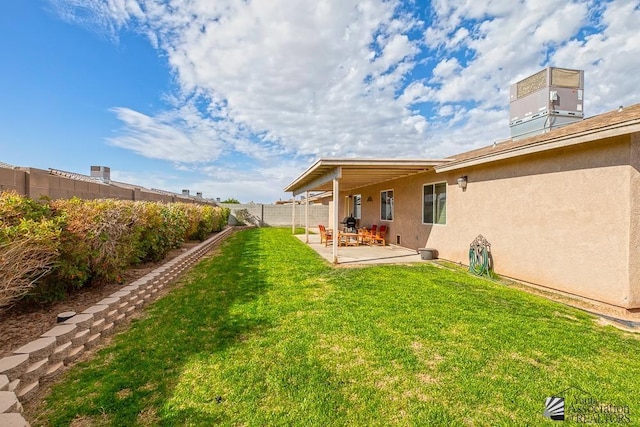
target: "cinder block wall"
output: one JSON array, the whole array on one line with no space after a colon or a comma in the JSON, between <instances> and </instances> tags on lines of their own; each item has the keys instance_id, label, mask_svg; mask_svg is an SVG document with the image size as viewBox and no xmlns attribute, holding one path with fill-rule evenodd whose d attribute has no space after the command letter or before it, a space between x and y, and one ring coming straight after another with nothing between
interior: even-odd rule
<instances>
[{"instance_id":1,"label":"cinder block wall","mask_svg":"<svg viewBox=\"0 0 640 427\"><path fill-rule=\"evenodd\" d=\"M46 197L53 199L67 199L75 197L88 200L110 198L125 200L132 200L166 202L199 203L213 203L206 200L201 201L188 197L158 193L141 188L127 188L115 185L106 184L101 182L90 182L52 174L47 170L32 168L9 168L0 166L0 191L14 191L22 195L35 199Z\"/></svg>"},{"instance_id":2,"label":"cinder block wall","mask_svg":"<svg viewBox=\"0 0 640 427\"><path fill-rule=\"evenodd\" d=\"M293 209L291 205L259 204L220 204L220 206L229 208L233 217L237 211L245 209L252 215L261 221L264 225L273 226L291 226L293 218ZM329 206L320 204L309 204L309 225L316 228L319 224L328 225L329 217ZM295 205L295 226L305 226L305 205Z\"/></svg>"},{"instance_id":3,"label":"cinder block wall","mask_svg":"<svg viewBox=\"0 0 640 427\"><path fill-rule=\"evenodd\" d=\"M26 192L26 173L24 170L16 169L12 169L0 167L0 191L14 191L25 196Z\"/></svg>"}]
</instances>

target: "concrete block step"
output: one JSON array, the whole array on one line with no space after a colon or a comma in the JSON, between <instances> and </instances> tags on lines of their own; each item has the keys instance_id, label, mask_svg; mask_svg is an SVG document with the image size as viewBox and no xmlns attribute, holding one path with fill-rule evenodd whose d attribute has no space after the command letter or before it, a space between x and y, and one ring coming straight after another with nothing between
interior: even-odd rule
<instances>
[{"instance_id":1,"label":"concrete block step","mask_svg":"<svg viewBox=\"0 0 640 427\"><path fill-rule=\"evenodd\" d=\"M0 413L18 412L21 407L17 397L14 392L4 391L0 391Z\"/></svg>"},{"instance_id":2,"label":"concrete block step","mask_svg":"<svg viewBox=\"0 0 640 427\"><path fill-rule=\"evenodd\" d=\"M93 314L85 313L81 313L65 321L64 324L74 324L83 329L85 328L89 328L95 319L94 318Z\"/></svg>"},{"instance_id":3,"label":"concrete block step","mask_svg":"<svg viewBox=\"0 0 640 427\"><path fill-rule=\"evenodd\" d=\"M54 364L59 362L63 362L66 358L68 356L69 352L72 347L72 343L73 342L69 341L65 343L56 347L53 353L49 358L50 363Z\"/></svg>"},{"instance_id":4,"label":"concrete block step","mask_svg":"<svg viewBox=\"0 0 640 427\"><path fill-rule=\"evenodd\" d=\"M94 321L97 320L101 319L105 317L110 308L108 305L93 305L82 312L81 314L89 314L93 315L94 319Z\"/></svg>"},{"instance_id":5,"label":"concrete block step","mask_svg":"<svg viewBox=\"0 0 640 427\"><path fill-rule=\"evenodd\" d=\"M21 388L17 394L19 400L23 402L29 401L30 399L34 397L36 393L39 388L39 381L37 380L32 382Z\"/></svg>"},{"instance_id":6,"label":"concrete block step","mask_svg":"<svg viewBox=\"0 0 640 427\"><path fill-rule=\"evenodd\" d=\"M121 324L126 318L126 317L125 313L120 313L114 320L114 324L117 325Z\"/></svg>"},{"instance_id":7,"label":"concrete block step","mask_svg":"<svg viewBox=\"0 0 640 427\"><path fill-rule=\"evenodd\" d=\"M75 335L79 329L76 324L65 324L56 326L40 336L45 337L55 337L57 345L60 345L70 341Z\"/></svg>"},{"instance_id":8,"label":"concrete block step","mask_svg":"<svg viewBox=\"0 0 640 427\"><path fill-rule=\"evenodd\" d=\"M117 304L121 302L119 297L107 297L98 302L96 305L106 305L110 307L110 310L114 309Z\"/></svg>"},{"instance_id":9,"label":"concrete block step","mask_svg":"<svg viewBox=\"0 0 640 427\"><path fill-rule=\"evenodd\" d=\"M100 333L94 333L96 334L92 334L84 345L85 348L88 349L94 348L100 341L101 336Z\"/></svg>"},{"instance_id":10,"label":"concrete block step","mask_svg":"<svg viewBox=\"0 0 640 427\"><path fill-rule=\"evenodd\" d=\"M20 379L16 379L12 381L11 381L7 387L7 391L14 392L16 392L20 384Z\"/></svg>"},{"instance_id":11,"label":"concrete block step","mask_svg":"<svg viewBox=\"0 0 640 427\"><path fill-rule=\"evenodd\" d=\"M123 314L130 305L130 302L128 301L123 301L125 302L121 302L117 307L118 312Z\"/></svg>"},{"instance_id":12,"label":"concrete block step","mask_svg":"<svg viewBox=\"0 0 640 427\"><path fill-rule=\"evenodd\" d=\"M112 335L114 332L115 326L114 322L113 322L106 324L100 333L100 334L102 337L106 337Z\"/></svg>"},{"instance_id":13,"label":"concrete block step","mask_svg":"<svg viewBox=\"0 0 640 427\"><path fill-rule=\"evenodd\" d=\"M20 378L29 367L29 354L19 354L5 357L0 360L0 374L6 375L10 381Z\"/></svg>"},{"instance_id":14,"label":"concrete block step","mask_svg":"<svg viewBox=\"0 0 640 427\"><path fill-rule=\"evenodd\" d=\"M14 351L14 354L28 354L30 363L46 358L53 353L56 345L56 337L44 337L35 340L21 347Z\"/></svg>"},{"instance_id":15,"label":"concrete block step","mask_svg":"<svg viewBox=\"0 0 640 427\"><path fill-rule=\"evenodd\" d=\"M72 345L73 347L77 347L82 345L86 342L90 335L90 330L88 329L82 329L76 334L72 340Z\"/></svg>"},{"instance_id":16,"label":"concrete block step","mask_svg":"<svg viewBox=\"0 0 640 427\"><path fill-rule=\"evenodd\" d=\"M121 290L115 292L110 295L109 294L109 298L114 297L120 298L121 300L129 297L131 293L131 291L125 291L121 289Z\"/></svg>"},{"instance_id":17,"label":"concrete block step","mask_svg":"<svg viewBox=\"0 0 640 427\"><path fill-rule=\"evenodd\" d=\"M108 323L112 323L119 314L118 310L114 308L113 310L109 311L109 312L105 318L105 321Z\"/></svg>"},{"instance_id":18,"label":"concrete block step","mask_svg":"<svg viewBox=\"0 0 640 427\"><path fill-rule=\"evenodd\" d=\"M50 363L45 373L44 377L48 378L50 379L55 377L61 373L64 366L64 361L54 363Z\"/></svg>"},{"instance_id":19,"label":"concrete block step","mask_svg":"<svg viewBox=\"0 0 640 427\"><path fill-rule=\"evenodd\" d=\"M6 391L8 387L9 381L8 377L5 375L0 375L0 391Z\"/></svg>"},{"instance_id":20,"label":"concrete block step","mask_svg":"<svg viewBox=\"0 0 640 427\"><path fill-rule=\"evenodd\" d=\"M30 427L30 425L21 414L17 413L8 413L4 414L0 414L0 426L5 427Z\"/></svg>"},{"instance_id":21,"label":"concrete block step","mask_svg":"<svg viewBox=\"0 0 640 427\"><path fill-rule=\"evenodd\" d=\"M31 383L40 379L46 372L49 363L47 357L30 365L25 373L20 378L23 383Z\"/></svg>"},{"instance_id":22,"label":"concrete block step","mask_svg":"<svg viewBox=\"0 0 640 427\"><path fill-rule=\"evenodd\" d=\"M70 349L69 353L67 357L64 362L67 366L76 360L83 354L85 349L83 344Z\"/></svg>"},{"instance_id":23,"label":"concrete block step","mask_svg":"<svg viewBox=\"0 0 640 427\"><path fill-rule=\"evenodd\" d=\"M90 329L91 335L98 334L104 327L105 323L106 323L104 318L99 318L101 319L97 320L92 324Z\"/></svg>"}]
</instances>

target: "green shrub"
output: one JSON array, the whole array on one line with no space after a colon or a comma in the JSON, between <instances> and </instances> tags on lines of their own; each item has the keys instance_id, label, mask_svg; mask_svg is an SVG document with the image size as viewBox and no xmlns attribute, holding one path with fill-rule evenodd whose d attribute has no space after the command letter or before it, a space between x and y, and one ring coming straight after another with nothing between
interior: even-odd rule
<instances>
[{"instance_id":1,"label":"green shrub","mask_svg":"<svg viewBox=\"0 0 640 427\"><path fill-rule=\"evenodd\" d=\"M138 239L137 241L135 263L151 261L155 262L164 258L168 250L165 237L163 236L164 222L163 209L166 209L162 204L153 202L138 202L133 206L137 213L137 217L136 230Z\"/></svg>"},{"instance_id":2,"label":"green shrub","mask_svg":"<svg viewBox=\"0 0 640 427\"><path fill-rule=\"evenodd\" d=\"M218 232L222 230L228 223L230 213L230 209L226 208L216 207L213 214L214 220L212 232Z\"/></svg>"},{"instance_id":3,"label":"green shrub","mask_svg":"<svg viewBox=\"0 0 640 427\"><path fill-rule=\"evenodd\" d=\"M20 223L21 220L30 220L39 221L43 218L51 218L52 213L48 203L43 203L35 201L25 196L20 195L12 191L0 192L0 220L4 226L14 226Z\"/></svg>"},{"instance_id":4,"label":"green shrub","mask_svg":"<svg viewBox=\"0 0 640 427\"><path fill-rule=\"evenodd\" d=\"M58 259L61 227L59 221L55 218L51 218L51 213L47 205L38 203L12 192L5 192L0 195L0 309L8 306L32 292L38 281L50 272Z\"/></svg>"},{"instance_id":5,"label":"green shrub","mask_svg":"<svg viewBox=\"0 0 640 427\"><path fill-rule=\"evenodd\" d=\"M71 288L78 288L90 282L119 281L121 272L136 261L139 231L136 227L137 220L136 211L130 202L111 200L82 200L74 198L67 200L57 200L52 202L52 208L63 221L63 229L61 237L61 253L60 262L53 275L53 280L60 282Z\"/></svg>"},{"instance_id":6,"label":"green shrub","mask_svg":"<svg viewBox=\"0 0 640 427\"><path fill-rule=\"evenodd\" d=\"M130 266L141 262L162 260L171 249L179 248L185 240L204 240L213 232L220 231L227 223L229 210L213 206L178 203L135 202L109 199L91 200L74 199L36 202L15 193L6 192L0 195L0 277L10 277L0 288L0 308L22 297L28 292L37 301L48 300L62 296L69 291L93 283L120 281L122 272Z\"/></svg>"}]
</instances>

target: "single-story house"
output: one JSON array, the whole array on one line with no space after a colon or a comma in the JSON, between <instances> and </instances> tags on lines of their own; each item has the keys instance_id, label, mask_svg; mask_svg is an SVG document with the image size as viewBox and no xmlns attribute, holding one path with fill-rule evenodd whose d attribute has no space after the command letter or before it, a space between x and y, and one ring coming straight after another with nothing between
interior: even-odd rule
<instances>
[{"instance_id":1,"label":"single-story house","mask_svg":"<svg viewBox=\"0 0 640 427\"><path fill-rule=\"evenodd\" d=\"M320 159L284 189L295 196L322 191L333 191L333 198L328 225L333 226L352 213L362 226L385 224L388 228L387 242L414 249L427 247L436 249L440 258L468 265L469 244L481 233L491 244L494 271L501 275L632 311L640 311L640 103L575 122L536 136L503 142L443 159Z\"/></svg>"}]
</instances>

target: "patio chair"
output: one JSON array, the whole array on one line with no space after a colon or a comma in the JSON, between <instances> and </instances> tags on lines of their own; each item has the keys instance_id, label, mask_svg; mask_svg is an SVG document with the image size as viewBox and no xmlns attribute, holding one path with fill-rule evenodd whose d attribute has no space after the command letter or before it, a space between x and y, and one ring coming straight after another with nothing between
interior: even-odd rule
<instances>
[{"instance_id":1,"label":"patio chair","mask_svg":"<svg viewBox=\"0 0 640 427\"><path fill-rule=\"evenodd\" d=\"M333 238L333 230L331 229L326 229L324 225L319 225L321 244L324 242L326 247L331 242L332 244Z\"/></svg>"},{"instance_id":2,"label":"patio chair","mask_svg":"<svg viewBox=\"0 0 640 427\"><path fill-rule=\"evenodd\" d=\"M363 244L370 245L374 243L373 239L376 235L377 231L377 227L375 224L370 230L363 228L359 229L358 232L360 236L360 242Z\"/></svg>"},{"instance_id":3,"label":"patio chair","mask_svg":"<svg viewBox=\"0 0 640 427\"><path fill-rule=\"evenodd\" d=\"M386 244L386 239L385 241L387 226L385 225L381 225L380 227L371 238L371 244L379 244L379 243L383 246L387 245Z\"/></svg>"},{"instance_id":4,"label":"patio chair","mask_svg":"<svg viewBox=\"0 0 640 427\"><path fill-rule=\"evenodd\" d=\"M375 243L373 239L377 234L377 224L373 224L371 227L371 228L368 233L368 236L366 236L367 244L371 245Z\"/></svg>"},{"instance_id":5,"label":"patio chair","mask_svg":"<svg viewBox=\"0 0 640 427\"><path fill-rule=\"evenodd\" d=\"M359 239L361 244L370 244L370 240L371 236L370 232L364 227L357 229L358 236L359 234Z\"/></svg>"}]
</instances>

